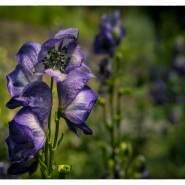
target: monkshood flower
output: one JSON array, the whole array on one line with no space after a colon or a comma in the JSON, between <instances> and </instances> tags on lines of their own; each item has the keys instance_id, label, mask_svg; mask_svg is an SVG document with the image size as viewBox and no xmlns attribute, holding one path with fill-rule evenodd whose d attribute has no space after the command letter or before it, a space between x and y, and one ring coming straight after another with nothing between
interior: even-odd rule
<instances>
[{"instance_id":1,"label":"monkshood flower","mask_svg":"<svg viewBox=\"0 0 185 185\"><path fill-rule=\"evenodd\" d=\"M46 83L41 81L36 81L28 84L24 89L20 95L12 97L10 101L6 104L8 108L15 108L20 106L24 106L15 116L12 121L9 122L9 135L6 141L8 146L9 156L12 163L8 171L11 174L18 174L27 172L32 173L36 170L38 163L36 159L35 160L35 155L44 147L46 139L47 125L49 114L51 110L52 104L52 94L50 89Z\"/></svg>"},{"instance_id":2,"label":"monkshood flower","mask_svg":"<svg viewBox=\"0 0 185 185\"><path fill-rule=\"evenodd\" d=\"M30 157L17 162L13 162L9 168L8 167L7 173L11 175L15 175L22 174L27 172L31 175L32 174L37 170L38 166L38 162L34 156L30 156Z\"/></svg>"},{"instance_id":3,"label":"monkshood flower","mask_svg":"<svg viewBox=\"0 0 185 185\"><path fill-rule=\"evenodd\" d=\"M102 17L101 21L100 26L99 25L101 31L106 30L108 30L112 35L115 41L116 45L120 45L119 44L124 36L125 35L125 31L122 25L121 19L120 18L120 14L119 10L115 10L112 15L111 17L108 17L105 13Z\"/></svg>"},{"instance_id":4,"label":"monkshood flower","mask_svg":"<svg viewBox=\"0 0 185 185\"><path fill-rule=\"evenodd\" d=\"M17 59L18 65L14 68L16 69L6 76L7 80L7 84L8 90L11 96L15 96L20 94L26 85L33 81L42 79L42 76L36 73L36 71L35 67L38 61L38 54L40 50L41 47L39 43L33 42L26 42L20 49L15 57L16 61Z\"/></svg>"},{"instance_id":5,"label":"monkshood flower","mask_svg":"<svg viewBox=\"0 0 185 185\"><path fill-rule=\"evenodd\" d=\"M8 103L6 105L8 108L13 109L19 107L19 106L28 107L37 117L43 130L46 131L47 129L47 123L46 125L52 106L52 95L51 90L45 82L41 81L34 81L36 82L32 82L27 85L26 86L20 95L12 97Z\"/></svg>"},{"instance_id":6,"label":"monkshood flower","mask_svg":"<svg viewBox=\"0 0 185 185\"><path fill-rule=\"evenodd\" d=\"M84 58L83 54L77 40L78 34L78 29L74 28L70 28L59 31L53 38L52 38L48 40L44 43L43 44L39 53L38 60L37 68L37 72L42 73L40 74L46 73L52 77L58 82L59 81L63 81L66 77L67 74L71 71L81 66Z\"/></svg>"},{"instance_id":7,"label":"monkshood flower","mask_svg":"<svg viewBox=\"0 0 185 185\"><path fill-rule=\"evenodd\" d=\"M109 31L105 30L99 33L99 34L95 36L94 45L94 50L95 54L107 54L111 56L112 58L114 54L114 50L116 45L111 33Z\"/></svg>"},{"instance_id":8,"label":"monkshood flower","mask_svg":"<svg viewBox=\"0 0 185 185\"><path fill-rule=\"evenodd\" d=\"M168 91L166 83L162 80L157 80L153 82L152 81L150 92L150 96L153 102L154 103L158 105L162 105L168 102L169 101L170 95Z\"/></svg>"},{"instance_id":9,"label":"monkshood flower","mask_svg":"<svg viewBox=\"0 0 185 185\"><path fill-rule=\"evenodd\" d=\"M59 108L61 116L62 117L64 118L69 128L75 133L76 133L78 137L79 135L76 129L76 128L80 128L86 135L91 135L92 133L92 131L85 123L93 107L96 102L98 97L96 93L89 87L86 85L80 90L78 94L74 97L73 94L69 93L65 87L62 82L58 82L57 85L58 88L57 88L59 92L63 92L65 94L58 93L59 103Z\"/></svg>"},{"instance_id":10,"label":"monkshood flower","mask_svg":"<svg viewBox=\"0 0 185 185\"><path fill-rule=\"evenodd\" d=\"M112 17L108 17L105 13L102 17L101 22L99 26L100 30L100 33L95 36L94 45L94 50L95 54L109 54L112 58L114 54L114 50L117 45L119 45L125 34L125 31L122 25L120 17L120 14L118 10L116 10L115 12L114 10Z\"/></svg>"}]
</instances>

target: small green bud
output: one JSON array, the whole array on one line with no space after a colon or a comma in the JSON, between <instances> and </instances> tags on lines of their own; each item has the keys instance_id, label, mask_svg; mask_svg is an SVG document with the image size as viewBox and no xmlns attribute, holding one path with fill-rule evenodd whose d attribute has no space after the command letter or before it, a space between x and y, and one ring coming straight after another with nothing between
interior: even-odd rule
<instances>
[{"instance_id":1,"label":"small green bud","mask_svg":"<svg viewBox=\"0 0 185 185\"><path fill-rule=\"evenodd\" d=\"M121 115L116 114L114 118L116 122L117 121L120 121L121 119Z\"/></svg>"},{"instance_id":2,"label":"small green bud","mask_svg":"<svg viewBox=\"0 0 185 185\"><path fill-rule=\"evenodd\" d=\"M119 149L120 153L124 155L124 157L130 157L131 156L133 152L132 145L130 143L122 142L119 147Z\"/></svg>"},{"instance_id":3,"label":"small green bud","mask_svg":"<svg viewBox=\"0 0 185 185\"><path fill-rule=\"evenodd\" d=\"M105 99L104 98L100 98L99 96L97 103L103 106L105 105Z\"/></svg>"},{"instance_id":4,"label":"small green bud","mask_svg":"<svg viewBox=\"0 0 185 185\"><path fill-rule=\"evenodd\" d=\"M123 95L130 94L131 93L131 89L129 88L120 88L119 91L119 95Z\"/></svg>"},{"instance_id":5,"label":"small green bud","mask_svg":"<svg viewBox=\"0 0 185 185\"><path fill-rule=\"evenodd\" d=\"M116 55L116 59L120 61L123 57L123 56L121 52L117 52Z\"/></svg>"},{"instance_id":6,"label":"small green bud","mask_svg":"<svg viewBox=\"0 0 185 185\"><path fill-rule=\"evenodd\" d=\"M115 163L113 159L109 159L108 162L108 168L111 169L109 170L114 169Z\"/></svg>"},{"instance_id":7,"label":"small green bud","mask_svg":"<svg viewBox=\"0 0 185 185\"><path fill-rule=\"evenodd\" d=\"M66 165L59 165L58 168L58 173L60 178L62 179L66 178L64 177L69 174L72 168L72 166Z\"/></svg>"},{"instance_id":8,"label":"small green bud","mask_svg":"<svg viewBox=\"0 0 185 185\"><path fill-rule=\"evenodd\" d=\"M56 113L57 119L58 119L64 116L64 108L60 106L58 108L57 115Z\"/></svg>"},{"instance_id":9,"label":"small green bud","mask_svg":"<svg viewBox=\"0 0 185 185\"><path fill-rule=\"evenodd\" d=\"M146 166L146 160L144 156L143 155L139 155L135 158L134 162L134 166L137 172L143 172Z\"/></svg>"}]
</instances>

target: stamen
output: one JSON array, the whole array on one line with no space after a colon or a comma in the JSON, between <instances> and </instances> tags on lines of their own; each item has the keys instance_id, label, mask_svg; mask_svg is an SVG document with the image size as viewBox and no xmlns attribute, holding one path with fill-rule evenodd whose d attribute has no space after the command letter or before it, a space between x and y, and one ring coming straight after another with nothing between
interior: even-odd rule
<instances>
[{"instance_id":1,"label":"stamen","mask_svg":"<svg viewBox=\"0 0 185 185\"><path fill-rule=\"evenodd\" d=\"M66 56L67 50L67 48L66 47L62 48L62 50L60 52L56 51L56 50L54 47L52 48L48 51L48 53L44 58L42 62L43 62L45 69L49 69L49 68L53 69L57 69L61 71L61 72L65 72L64 71L67 66L69 59L70 58Z\"/></svg>"}]
</instances>

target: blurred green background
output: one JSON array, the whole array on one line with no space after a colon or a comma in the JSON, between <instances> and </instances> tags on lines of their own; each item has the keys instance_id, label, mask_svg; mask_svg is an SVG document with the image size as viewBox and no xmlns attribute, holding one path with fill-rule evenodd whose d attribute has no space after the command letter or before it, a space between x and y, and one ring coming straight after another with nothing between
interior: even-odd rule
<instances>
[{"instance_id":1,"label":"blurred green background","mask_svg":"<svg viewBox=\"0 0 185 185\"><path fill-rule=\"evenodd\" d=\"M94 36L99 32L98 27L102 14L110 14L116 9L120 10L122 23L126 31L126 35L118 49L123 53L123 85L132 89L132 93L122 101L124 119L122 123L123 137L124 139L132 142L135 154L143 154L146 158L147 163L147 168L150 174L149 178L156 179L164 179L168 178L172 179L185 178L185 124L184 107L183 103L179 105L175 104L171 105L177 115L181 114L181 119L172 124L167 118L167 112L170 107L157 106L152 103L149 96L151 81L151 69L155 66L161 69L166 68L171 65L173 48L178 37L185 38L185 18L184 7L172 6L120 6L116 7L112 6L0 6L0 136L1 138L0 143L1 147L0 152L0 167L2 168L4 164L9 165L7 147L4 140L8 135L8 123L13 117L17 110L8 110L5 104L9 101L10 96L6 87L6 75L12 71L17 64L14 56L25 42L30 41L38 42L42 44L44 42L62 28L75 27L79 29L79 43L85 54L85 61L96 76L98 69L99 58L93 54L93 44ZM86 123L95 133L91 136L85 136L81 131L79 138L71 132L63 121L61 127L64 137L61 145L56 154L56 160L58 164L67 164L72 165L72 172L66 177L69 179L101 179L103 171L102 156L100 145L107 137L101 122L102 117L100 108L96 105ZM25 174L17 178L41 178L39 169L32 175ZM97 91L97 79L91 79L89 83L94 90ZM5 178L12 178L10 175ZM46 82L50 79L45 78Z\"/></svg>"}]
</instances>

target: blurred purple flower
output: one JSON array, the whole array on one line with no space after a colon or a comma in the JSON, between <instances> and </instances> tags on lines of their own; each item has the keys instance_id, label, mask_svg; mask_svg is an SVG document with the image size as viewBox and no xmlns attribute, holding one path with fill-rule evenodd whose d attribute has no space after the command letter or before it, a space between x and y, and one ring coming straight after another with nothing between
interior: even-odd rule
<instances>
[{"instance_id":1,"label":"blurred purple flower","mask_svg":"<svg viewBox=\"0 0 185 185\"><path fill-rule=\"evenodd\" d=\"M94 50L95 54L107 54L111 56L112 58L114 54L115 43L111 33L105 30L105 31L100 32L98 35L96 35L94 42Z\"/></svg>"},{"instance_id":2,"label":"blurred purple flower","mask_svg":"<svg viewBox=\"0 0 185 185\"><path fill-rule=\"evenodd\" d=\"M153 102L154 103L158 105L161 105L167 103L169 100L169 93L165 82L161 80L157 80L153 82L152 81L150 92L150 96Z\"/></svg>"},{"instance_id":3,"label":"blurred purple flower","mask_svg":"<svg viewBox=\"0 0 185 185\"><path fill-rule=\"evenodd\" d=\"M11 96L15 96L20 94L26 85L31 82L37 80L41 80L42 78L42 76L36 73L36 71L35 67L38 61L38 54L40 50L41 47L39 43L33 42L27 42L22 46L15 57L15 58L18 62L18 64L15 69L15 70L6 76L7 78L7 84L8 90Z\"/></svg>"},{"instance_id":4,"label":"blurred purple flower","mask_svg":"<svg viewBox=\"0 0 185 185\"><path fill-rule=\"evenodd\" d=\"M82 62L84 58L83 54L77 40L78 34L78 29L74 28L67 28L69 29L62 30L57 33L54 37L48 40L42 45L41 50L39 54L38 60L39 64L37 65L37 69L39 73L43 74L44 72L53 77L57 82L59 81L63 81L66 77L67 74L71 71L81 66Z\"/></svg>"},{"instance_id":5,"label":"blurred purple flower","mask_svg":"<svg viewBox=\"0 0 185 185\"><path fill-rule=\"evenodd\" d=\"M99 34L95 36L94 45L94 50L95 54L109 54L112 58L114 54L114 50L117 45L119 45L125 34L125 31L122 25L122 23L120 17L120 13L117 9L115 12L114 10L112 17L108 17L105 13L102 17L101 22L99 26L100 30L100 32Z\"/></svg>"},{"instance_id":6,"label":"blurred purple flower","mask_svg":"<svg viewBox=\"0 0 185 185\"><path fill-rule=\"evenodd\" d=\"M7 103L7 107L12 109L20 106L24 106L15 116L12 121L9 122L9 135L6 140L8 147L9 155L10 159L13 163L9 169L9 173L14 174L29 172L32 173L35 169L37 165L36 159L34 158L35 154L43 148L45 144L46 139L47 125L49 114L51 110L52 104L52 94L50 89L46 83L41 81L35 81L37 82L32 82L27 85L19 96L15 96L11 98L11 100Z\"/></svg>"},{"instance_id":7,"label":"blurred purple flower","mask_svg":"<svg viewBox=\"0 0 185 185\"><path fill-rule=\"evenodd\" d=\"M122 39L125 35L125 31L122 25L122 22L120 18L120 14L119 10L115 10L112 15L113 16L109 17L105 14L102 16L102 20L101 21L100 26L99 26L101 31L105 30L109 31L112 35L115 41L116 45L119 45Z\"/></svg>"},{"instance_id":8,"label":"blurred purple flower","mask_svg":"<svg viewBox=\"0 0 185 185\"><path fill-rule=\"evenodd\" d=\"M70 95L62 84L63 83L57 83L58 89L58 91L60 91L67 95L68 96L63 96L63 94L58 93L59 99L59 105L61 112L60 112L63 118L65 119L68 126L72 131L78 135L79 135L76 129L76 128L80 128L86 135L91 135L92 133L92 131L85 123L93 107L96 102L98 97L96 93L90 88L86 85L81 89L80 89L78 94L74 97L72 94Z\"/></svg>"}]
</instances>

